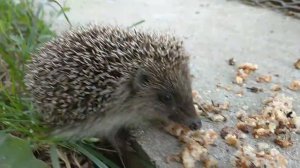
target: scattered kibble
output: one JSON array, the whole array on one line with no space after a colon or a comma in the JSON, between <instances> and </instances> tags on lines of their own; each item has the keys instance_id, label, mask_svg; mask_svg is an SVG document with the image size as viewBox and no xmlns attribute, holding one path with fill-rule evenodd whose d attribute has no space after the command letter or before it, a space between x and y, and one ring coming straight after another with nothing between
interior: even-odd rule
<instances>
[{"instance_id":1,"label":"scattered kibble","mask_svg":"<svg viewBox=\"0 0 300 168\"><path fill-rule=\"evenodd\" d=\"M279 95L276 95L268 99L264 102L265 106L260 113L249 115L243 111L237 113L238 122L236 127L245 133L252 133L253 137L255 138L270 137L271 135L275 135L275 139L274 142L278 145L285 148L293 144L290 134L294 132L298 132L300 125L300 120L296 114L293 110L292 102L292 98L284 96L283 94Z\"/></svg>"},{"instance_id":2,"label":"scattered kibble","mask_svg":"<svg viewBox=\"0 0 300 168\"><path fill-rule=\"evenodd\" d=\"M257 77L256 81L259 83L270 83L272 80L272 76L268 75L264 75Z\"/></svg>"},{"instance_id":3,"label":"scattered kibble","mask_svg":"<svg viewBox=\"0 0 300 168\"><path fill-rule=\"evenodd\" d=\"M290 90L296 91L300 91L300 80L295 80L293 81L292 81L288 87Z\"/></svg>"},{"instance_id":4,"label":"scattered kibble","mask_svg":"<svg viewBox=\"0 0 300 168\"><path fill-rule=\"evenodd\" d=\"M182 151L177 157L173 155L172 156L167 158L168 162L174 160L178 161L180 160L183 164L184 168L195 168L195 164L197 161L201 161L205 167L209 168L218 166L217 165L217 161L209 155L208 150L209 146L214 144L215 140L218 138L218 134L215 131L211 130L203 131L205 130L200 130L192 131L187 128L175 123L170 123L165 129L167 132L176 137L184 144L183 150ZM178 157L180 158L182 159L178 159Z\"/></svg>"},{"instance_id":5,"label":"scattered kibble","mask_svg":"<svg viewBox=\"0 0 300 168\"><path fill-rule=\"evenodd\" d=\"M271 86L271 90L275 92L281 91L282 89L280 85L276 84L275 84Z\"/></svg>"},{"instance_id":6,"label":"scattered kibble","mask_svg":"<svg viewBox=\"0 0 300 168\"><path fill-rule=\"evenodd\" d=\"M198 92L197 91L193 91L194 106L196 110L197 114L206 117L211 120L215 122L223 122L227 120L227 118L225 114L224 115L224 111L228 111L230 106L229 102L219 103L215 103L212 101L209 103L202 103L202 100L198 97L200 97Z\"/></svg>"},{"instance_id":7,"label":"scattered kibble","mask_svg":"<svg viewBox=\"0 0 300 168\"><path fill-rule=\"evenodd\" d=\"M241 64L238 68L238 69L236 77L236 83L240 85L243 84L250 74L258 69L258 66L256 64L248 63L243 63L245 64Z\"/></svg>"},{"instance_id":8,"label":"scattered kibble","mask_svg":"<svg viewBox=\"0 0 300 168\"><path fill-rule=\"evenodd\" d=\"M242 145L232 157L231 160L232 165L236 168L254 168L252 167L260 168L264 168L262 167L269 168L286 168L288 163L287 159L277 150L274 148L271 149L265 148L262 150L253 148L252 146L248 145Z\"/></svg>"},{"instance_id":9,"label":"scattered kibble","mask_svg":"<svg viewBox=\"0 0 300 168\"><path fill-rule=\"evenodd\" d=\"M298 59L294 64L294 66L296 69L300 69L300 59Z\"/></svg>"}]
</instances>

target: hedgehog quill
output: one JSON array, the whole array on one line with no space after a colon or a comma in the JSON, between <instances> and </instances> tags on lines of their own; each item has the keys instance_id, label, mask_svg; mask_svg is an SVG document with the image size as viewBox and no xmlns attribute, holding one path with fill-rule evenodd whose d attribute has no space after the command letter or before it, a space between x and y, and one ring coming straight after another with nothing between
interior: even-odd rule
<instances>
[{"instance_id":1,"label":"hedgehog quill","mask_svg":"<svg viewBox=\"0 0 300 168\"><path fill-rule=\"evenodd\" d=\"M125 129L131 125L138 125L143 122L157 119L165 121L173 121L186 126L194 130L201 128L201 122L196 113L193 104L189 66L189 56L185 50L182 43L173 36L150 34L133 30L126 30L118 27L92 25L83 27L65 33L41 47L32 57L32 61L28 64L28 68L25 79L26 86L32 95L33 100L44 123L53 129L52 135L68 138L81 138L91 136L105 137L116 145L118 132Z\"/></svg>"}]
</instances>

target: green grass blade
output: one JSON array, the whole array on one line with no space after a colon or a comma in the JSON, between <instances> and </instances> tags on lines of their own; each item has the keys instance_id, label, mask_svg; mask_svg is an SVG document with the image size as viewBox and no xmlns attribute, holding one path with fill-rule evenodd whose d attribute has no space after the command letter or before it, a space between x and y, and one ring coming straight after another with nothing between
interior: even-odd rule
<instances>
[{"instance_id":1,"label":"green grass blade","mask_svg":"<svg viewBox=\"0 0 300 168\"><path fill-rule=\"evenodd\" d=\"M133 25L131 25L126 28L130 29L136 26L145 22L145 20L141 20L137 22L132 24Z\"/></svg>"},{"instance_id":2,"label":"green grass blade","mask_svg":"<svg viewBox=\"0 0 300 168\"><path fill-rule=\"evenodd\" d=\"M87 157L95 164L100 168L107 168L109 167L102 162L104 161L102 161L94 155L92 154L94 153L90 152L91 151L82 145L83 144L72 143L72 146L77 150L83 154Z\"/></svg>"},{"instance_id":3,"label":"green grass blade","mask_svg":"<svg viewBox=\"0 0 300 168\"><path fill-rule=\"evenodd\" d=\"M81 143L81 145L85 147L85 149L89 150L90 152L98 158L99 158L107 165L111 168L121 168L118 166L110 160L108 159L100 153L97 151L91 146L90 145Z\"/></svg>"},{"instance_id":4,"label":"green grass blade","mask_svg":"<svg viewBox=\"0 0 300 168\"><path fill-rule=\"evenodd\" d=\"M53 144L50 149L50 156L52 164L52 167L55 168L60 168L59 158L58 156L57 149L56 145Z\"/></svg>"}]
</instances>

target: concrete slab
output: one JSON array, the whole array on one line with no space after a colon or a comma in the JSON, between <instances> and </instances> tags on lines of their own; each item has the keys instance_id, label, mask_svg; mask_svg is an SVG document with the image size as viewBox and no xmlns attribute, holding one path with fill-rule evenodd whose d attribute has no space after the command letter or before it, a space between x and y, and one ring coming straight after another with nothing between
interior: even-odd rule
<instances>
[{"instance_id":1,"label":"concrete slab","mask_svg":"<svg viewBox=\"0 0 300 168\"><path fill-rule=\"evenodd\" d=\"M256 84L255 79L256 75L269 74L273 76L273 82L286 87L291 81L296 79L300 80L300 71L295 70L292 65L300 56L300 21L282 14L265 9L246 6L236 1L216 0L167 0L163 1L157 0L146 1L132 0L91 0L87 1L67 0L67 4L72 10L67 14L74 25L79 25L95 21L101 23L115 24L128 26L141 20L146 20L143 24L138 25L137 28L154 30L165 32L172 32L183 39L186 47L192 57L191 66L194 76L193 87L200 92L204 99L222 102L229 101L232 107L228 113L230 117L229 121L225 123L213 123L204 121L203 126L218 131L226 125L235 125L235 113L243 106L248 106L249 113L261 108L263 100L270 95L268 91L272 84ZM178 142L172 137L152 127L138 136L137 141L146 154L151 158L157 167L165 168L170 167L182 167L177 163L165 164L165 157L181 150ZM242 98L230 92L216 89L216 84L231 85L235 75L235 68L228 66L226 60L232 57L236 58L238 63L251 62L259 65L259 70L247 81L247 86L255 86L263 88L267 92L256 94L248 92L245 88L236 87L237 90L244 90L245 94ZM211 150L212 155L219 160L219 167L231 167L229 161L234 149L226 145L222 140L218 140L215 147ZM289 160L289 167L296 168L300 166L300 135L295 135L295 146L283 150L277 147ZM292 92L284 87L283 93L294 98L295 111L300 115L300 92ZM59 32L67 28L64 18L60 17L54 25L55 29ZM258 141L249 136L247 140L251 145ZM264 140L269 143L274 146L270 140ZM276 73L280 77L274 77Z\"/></svg>"}]
</instances>

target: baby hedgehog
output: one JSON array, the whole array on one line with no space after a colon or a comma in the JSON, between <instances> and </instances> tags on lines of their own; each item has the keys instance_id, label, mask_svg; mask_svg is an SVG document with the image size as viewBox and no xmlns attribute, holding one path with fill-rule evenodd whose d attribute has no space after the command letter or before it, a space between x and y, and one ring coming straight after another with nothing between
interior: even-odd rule
<instances>
[{"instance_id":1,"label":"baby hedgehog","mask_svg":"<svg viewBox=\"0 0 300 168\"><path fill-rule=\"evenodd\" d=\"M26 75L25 82L32 95L43 122L55 130L51 134L70 138L74 137L78 138L88 136L113 137L119 130L132 125L137 125L157 119L165 121L174 121L194 129L200 128L201 123L195 112L191 91L191 83L188 65L189 58L180 41L171 36L151 34L109 26L102 26L92 25L68 32L44 45L37 53L32 56L32 62L28 64L28 71Z\"/></svg>"}]
</instances>

